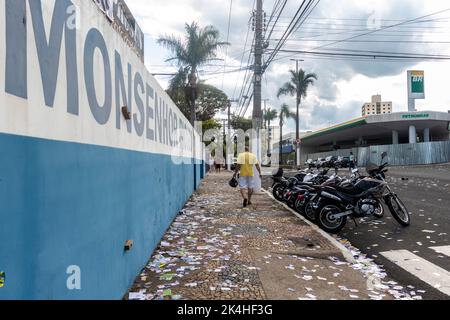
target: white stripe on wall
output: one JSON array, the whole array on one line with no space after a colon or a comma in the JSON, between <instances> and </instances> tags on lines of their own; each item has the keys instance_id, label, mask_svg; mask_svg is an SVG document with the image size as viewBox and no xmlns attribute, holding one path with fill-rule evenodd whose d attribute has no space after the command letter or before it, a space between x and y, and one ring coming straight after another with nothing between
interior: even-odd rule
<instances>
[{"instance_id":1,"label":"white stripe on wall","mask_svg":"<svg viewBox=\"0 0 450 320\"><path fill-rule=\"evenodd\" d=\"M449 272L422 258L406 250L399 250L397 251L382 252L381 254L389 260L431 286L447 295L450 295L450 272Z\"/></svg>"}]
</instances>

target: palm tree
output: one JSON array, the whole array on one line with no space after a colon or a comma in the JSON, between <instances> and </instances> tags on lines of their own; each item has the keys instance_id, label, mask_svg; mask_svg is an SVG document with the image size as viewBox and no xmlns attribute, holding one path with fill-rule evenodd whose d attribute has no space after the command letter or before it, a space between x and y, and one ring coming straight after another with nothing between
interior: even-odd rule
<instances>
[{"instance_id":1,"label":"palm tree","mask_svg":"<svg viewBox=\"0 0 450 320\"><path fill-rule=\"evenodd\" d=\"M179 77L184 73L188 74L187 79L187 90L186 94L191 105L191 121L194 126L196 112L195 111L195 101L197 97L197 78L198 68L212 60L216 60L217 50L224 46L230 45L228 43L219 41L220 32L213 26L208 26L201 28L195 21L190 24L185 24L186 35L184 40L174 36L162 36L156 41L161 45L170 50L173 55L167 61L176 61L181 70Z\"/></svg>"},{"instance_id":2,"label":"palm tree","mask_svg":"<svg viewBox=\"0 0 450 320\"><path fill-rule=\"evenodd\" d=\"M270 128L270 123L278 117L278 113L276 110L272 110L270 107L265 113L264 116L265 126L266 128Z\"/></svg>"},{"instance_id":3,"label":"palm tree","mask_svg":"<svg viewBox=\"0 0 450 320\"><path fill-rule=\"evenodd\" d=\"M276 110L272 110L270 107L266 112L265 111L264 118L266 129L268 129L270 132L270 126L271 122L278 118L278 113ZM268 147L267 152L268 150L268 155L270 158L271 150L271 141L270 136L269 134L268 143Z\"/></svg>"},{"instance_id":4,"label":"palm tree","mask_svg":"<svg viewBox=\"0 0 450 320\"><path fill-rule=\"evenodd\" d=\"M295 117L294 113L292 112L287 104L282 104L279 116L280 124L280 136L279 145L280 165L282 162L282 151L283 133L283 127L287 120L290 119L294 119Z\"/></svg>"},{"instance_id":5,"label":"palm tree","mask_svg":"<svg viewBox=\"0 0 450 320\"><path fill-rule=\"evenodd\" d=\"M300 135L299 114L299 110L302 99L307 97L307 93L310 85L314 85L314 81L319 79L315 73L310 73L306 74L304 70L300 69L298 72L290 69L291 78L290 82L285 83L279 90L277 97L285 96L288 95L297 97L296 123L296 138L298 142ZM298 154L296 148L296 165L298 165Z\"/></svg>"}]
</instances>

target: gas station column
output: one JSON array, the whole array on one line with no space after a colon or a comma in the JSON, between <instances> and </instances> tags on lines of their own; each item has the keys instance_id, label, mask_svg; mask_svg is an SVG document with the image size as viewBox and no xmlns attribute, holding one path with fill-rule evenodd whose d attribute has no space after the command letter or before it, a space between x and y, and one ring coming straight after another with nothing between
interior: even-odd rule
<instances>
[{"instance_id":1,"label":"gas station column","mask_svg":"<svg viewBox=\"0 0 450 320\"><path fill-rule=\"evenodd\" d=\"M392 131L392 144L394 145L398 145L399 143L399 135L398 131L394 131L396 130Z\"/></svg>"},{"instance_id":2,"label":"gas station column","mask_svg":"<svg viewBox=\"0 0 450 320\"><path fill-rule=\"evenodd\" d=\"M412 144L416 144L417 142L417 131L415 126L410 126L409 129L409 143Z\"/></svg>"},{"instance_id":3,"label":"gas station column","mask_svg":"<svg viewBox=\"0 0 450 320\"><path fill-rule=\"evenodd\" d=\"M428 128L424 129L424 142L430 142L431 140L430 134L430 130L431 129Z\"/></svg>"}]
</instances>

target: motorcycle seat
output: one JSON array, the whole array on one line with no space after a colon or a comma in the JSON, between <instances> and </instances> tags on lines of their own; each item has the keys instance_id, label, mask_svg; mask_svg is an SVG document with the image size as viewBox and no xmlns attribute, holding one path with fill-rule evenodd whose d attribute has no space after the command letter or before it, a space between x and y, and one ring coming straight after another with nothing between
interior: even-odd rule
<instances>
[{"instance_id":1,"label":"motorcycle seat","mask_svg":"<svg viewBox=\"0 0 450 320\"><path fill-rule=\"evenodd\" d=\"M336 185L335 190L341 193L343 193L347 195L354 196L358 196L361 194L361 190L360 189L353 186L349 187L345 187L337 186Z\"/></svg>"},{"instance_id":2,"label":"motorcycle seat","mask_svg":"<svg viewBox=\"0 0 450 320\"><path fill-rule=\"evenodd\" d=\"M302 186L311 187L315 184L311 182L300 182L302 183L298 183L297 186L302 187Z\"/></svg>"},{"instance_id":3,"label":"motorcycle seat","mask_svg":"<svg viewBox=\"0 0 450 320\"><path fill-rule=\"evenodd\" d=\"M328 192L332 194L340 193L353 198L356 197L360 196L361 192L361 191L356 188L352 187L344 188L345 187L336 186L332 187L328 186L324 187L323 186L322 190Z\"/></svg>"}]
</instances>

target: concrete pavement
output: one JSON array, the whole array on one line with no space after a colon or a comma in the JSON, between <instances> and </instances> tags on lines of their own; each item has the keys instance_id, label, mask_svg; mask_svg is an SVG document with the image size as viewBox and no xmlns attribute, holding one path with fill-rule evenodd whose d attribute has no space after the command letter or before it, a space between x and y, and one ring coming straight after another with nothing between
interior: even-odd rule
<instances>
[{"instance_id":1,"label":"concrete pavement","mask_svg":"<svg viewBox=\"0 0 450 320\"><path fill-rule=\"evenodd\" d=\"M397 283L388 278L382 269L357 251L348 253L356 257L352 263L346 261L338 246L263 192L254 196L252 207L244 208L238 190L228 187L229 173L209 174L197 192L175 220L148 263L125 298L145 300L175 299L198 300L316 300L327 299L347 300L372 299L376 300L400 298L407 299L420 299L419 295L412 297Z\"/></svg>"},{"instance_id":2,"label":"concrete pavement","mask_svg":"<svg viewBox=\"0 0 450 320\"><path fill-rule=\"evenodd\" d=\"M389 274L398 282L413 285L415 289L425 291L422 295L424 299L435 299L449 300L450 266L450 259L448 250L450 246L450 165L439 165L435 166L403 167L389 168L388 180L393 189L397 192L411 213L412 222L411 226L405 229L400 227L391 216L387 209L385 218L381 220L363 220L357 228L351 223L343 231L341 235L372 258L378 263L384 265ZM421 264L410 268L409 263L412 259ZM406 250L410 259L403 259ZM436 274L434 278L427 277L430 274Z\"/></svg>"},{"instance_id":3,"label":"concrete pavement","mask_svg":"<svg viewBox=\"0 0 450 320\"><path fill-rule=\"evenodd\" d=\"M420 295L427 300L449 300L450 262L450 208L450 164L428 166L396 167L389 168L388 181L395 192L397 192L412 214L412 225L407 228L402 228L392 217L387 207L385 217L379 220L369 219L360 219L356 228L351 220L337 238L344 242L349 240L348 245L360 251L385 269L391 278L399 283L411 293ZM270 187L270 178L266 177L263 184L266 188ZM339 170L342 175L348 174L348 170ZM295 174L291 172L286 175Z\"/></svg>"}]
</instances>

